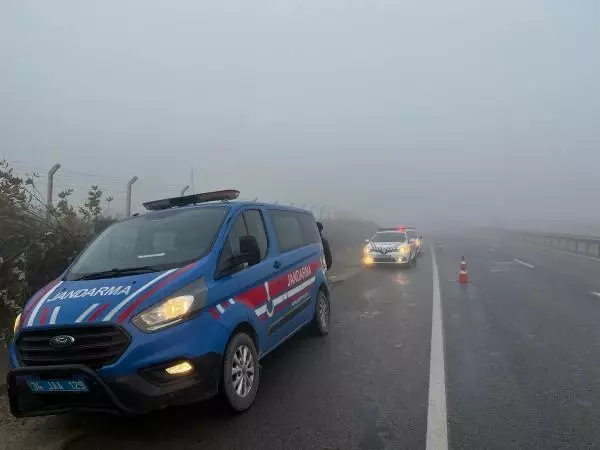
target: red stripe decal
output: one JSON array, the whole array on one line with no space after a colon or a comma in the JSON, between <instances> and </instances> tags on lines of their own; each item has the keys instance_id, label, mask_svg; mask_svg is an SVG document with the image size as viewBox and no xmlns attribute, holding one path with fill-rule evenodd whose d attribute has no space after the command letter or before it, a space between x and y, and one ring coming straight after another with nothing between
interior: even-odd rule
<instances>
[{"instance_id":1,"label":"red stripe decal","mask_svg":"<svg viewBox=\"0 0 600 450\"><path fill-rule=\"evenodd\" d=\"M298 268L283 274L269 281L269 293L271 298L275 298L297 285L303 282L308 278L314 276L317 271L321 266L320 260L318 259L305 264ZM235 297L235 301L243 303L253 309L255 309L265 304L267 297L263 283L247 291L242 293ZM298 280L292 284L289 284L289 275L305 266L310 266L310 275Z\"/></svg>"},{"instance_id":2,"label":"red stripe decal","mask_svg":"<svg viewBox=\"0 0 600 450\"><path fill-rule=\"evenodd\" d=\"M20 320L19 328L23 327L23 326L28 318L30 313L30 311L25 311L21 317L21 322Z\"/></svg>"},{"instance_id":3,"label":"red stripe decal","mask_svg":"<svg viewBox=\"0 0 600 450\"><path fill-rule=\"evenodd\" d=\"M50 289L58 283L59 279L55 279L48 284L39 291L38 292L29 304L25 311L24 316L29 314L35 306L44 296Z\"/></svg>"},{"instance_id":4,"label":"red stripe decal","mask_svg":"<svg viewBox=\"0 0 600 450\"><path fill-rule=\"evenodd\" d=\"M40 325L44 325L46 322L47 317L48 313L48 308L44 308L40 317Z\"/></svg>"},{"instance_id":5,"label":"red stripe decal","mask_svg":"<svg viewBox=\"0 0 600 450\"><path fill-rule=\"evenodd\" d=\"M210 308L210 312L214 318L218 320L219 318L219 316L217 312L216 308L212 307L214 308Z\"/></svg>"},{"instance_id":6,"label":"red stripe decal","mask_svg":"<svg viewBox=\"0 0 600 450\"><path fill-rule=\"evenodd\" d=\"M189 265L182 268L168 276L162 280L149 290L144 293L128 306L118 317L117 322L121 323L145 300L158 291L174 279L178 277L189 270L194 267L194 263Z\"/></svg>"},{"instance_id":7,"label":"red stripe decal","mask_svg":"<svg viewBox=\"0 0 600 450\"><path fill-rule=\"evenodd\" d=\"M98 308L89 316L88 321L88 322L92 322L96 320L104 310L106 310L109 306L109 304L103 304Z\"/></svg>"},{"instance_id":8,"label":"red stripe decal","mask_svg":"<svg viewBox=\"0 0 600 450\"><path fill-rule=\"evenodd\" d=\"M265 302L267 297L265 288L263 283L247 291L240 294L234 299L247 305L253 309L259 306Z\"/></svg>"},{"instance_id":9,"label":"red stripe decal","mask_svg":"<svg viewBox=\"0 0 600 450\"><path fill-rule=\"evenodd\" d=\"M283 293L288 289L288 277L289 273L286 273L276 278L269 281L269 287L271 298L277 297Z\"/></svg>"},{"instance_id":10,"label":"red stripe decal","mask_svg":"<svg viewBox=\"0 0 600 450\"><path fill-rule=\"evenodd\" d=\"M228 300L226 301L222 303L221 302L221 306L222 306L224 310L226 310L231 306Z\"/></svg>"},{"instance_id":11,"label":"red stripe decal","mask_svg":"<svg viewBox=\"0 0 600 450\"><path fill-rule=\"evenodd\" d=\"M306 264L305 264L270 281L269 284L271 298L277 297L297 285L300 284L310 277L314 276L317 271L320 267L320 260L314 260ZM310 272L304 276L296 279L290 284L290 275L294 274L294 272L301 270L307 266L310 266Z\"/></svg>"},{"instance_id":12,"label":"red stripe decal","mask_svg":"<svg viewBox=\"0 0 600 450\"><path fill-rule=\"evenodd\" d=\"M288 304L299 298L301 296L307 293L313 286L313 285L307 287L301 291L290 297L275 307L275 312L278 312Z\"/></svg>"}]
</instances>

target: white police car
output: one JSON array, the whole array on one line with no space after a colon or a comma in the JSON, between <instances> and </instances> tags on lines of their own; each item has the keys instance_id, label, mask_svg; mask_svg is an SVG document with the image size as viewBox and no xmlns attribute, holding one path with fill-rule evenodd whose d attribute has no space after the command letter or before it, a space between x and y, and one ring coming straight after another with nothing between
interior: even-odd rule
<instances>
[{"instance_id":1,"label":"white police car","mask_svg":"<svg viewBox=\"0 0 600 450\"><path fill-rule=\"evenodd\" d=\"M373 236L367 240L364 248L363 263L364 266L371 266L377 264L385 264L408 265L416 263L417 252L417 248L415 240L408 237L406 228L401 227L399 228L382 228Z\"/></svg>"}]
</instances>

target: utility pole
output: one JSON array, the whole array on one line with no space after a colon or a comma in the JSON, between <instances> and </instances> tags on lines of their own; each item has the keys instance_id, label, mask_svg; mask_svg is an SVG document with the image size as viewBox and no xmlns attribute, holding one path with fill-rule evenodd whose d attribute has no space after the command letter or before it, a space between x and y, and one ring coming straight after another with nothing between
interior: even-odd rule
<instances>
[{"instance_id":1,"label":"utility pole","mask_svg":"<svg viewBox=\"0 0 600 450\"><path fill-rule=\"evenodd\" d=\"M320 208L319 219L322 220L324 219L324 214L325 206L322 205Z\"/></svg>"},{"instance_id":2,"label":"utility pole","mask_svg":"<svg viewBox=\"0 0 600 450\"><path fill-rule=\"evenodd\" d=\"M138 177L134 176L127 184L126 203L126 217L130 217L131 213L131 195L132 185L137 181Z\"/></svg>"},{"instance_id":3,"label":"utility pole","mask_svg":"<svg viewBox=\"0 0 600 450\"><path fill-rule=\"evenodd\" d=\"M58 164L53 165L48 173L47 190L47 196L46 200L47 214L46 216L48 220L51 214L53 197L53 183L54 175L58 170L62 166Z\"/></svg>"},{"instance_id":4,"label":"utility pole","mask_svg":"<svg viewBox=\"0 0 600 450\"><path fill-rule=\"evenodd\" d=\"M180 192L180 196L184 196L185 192L188 190L190 186L188 185L186 185Z\"/></svg>"}]
</instances>

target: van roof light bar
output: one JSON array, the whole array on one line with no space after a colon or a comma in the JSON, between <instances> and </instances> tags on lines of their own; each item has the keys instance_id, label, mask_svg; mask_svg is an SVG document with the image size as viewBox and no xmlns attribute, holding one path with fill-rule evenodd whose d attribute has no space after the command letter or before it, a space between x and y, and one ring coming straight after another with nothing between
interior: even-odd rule
<instances>
[{"instance_id":1,"label":"van roof light bar","mask_svg":"<svg viewBox=\"0 0 600 450\"><path fill-rule=\"evenodd\" d=\"M151 201L143 203L143 205L147 210L154 211L186 206L201 203L217 201L226 202L237 199L241 193L237 190L229 189L227 190L222 190L195 194L184 196L170 198Z\"/></svg>"}]
</instances>

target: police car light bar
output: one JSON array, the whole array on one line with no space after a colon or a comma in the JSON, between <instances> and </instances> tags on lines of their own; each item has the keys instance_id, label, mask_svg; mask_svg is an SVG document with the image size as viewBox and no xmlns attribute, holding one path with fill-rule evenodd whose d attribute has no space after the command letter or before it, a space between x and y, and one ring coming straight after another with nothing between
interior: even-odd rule
<instances>
[{"instance_id":1,"label":"police car light bar","mask_svg":"<svg viewBox=\"0 0 600 450\"><path fill-rule=\"evenodd\" d=\"M394 227L392 228L378 228L378 231L399 231L403 232L406 231L407 227ZM409 227L408 227L409 229L411 228Z\"/></svg>"},{"instance_id":2,"label":"police car light bar","mask_svg":"<svg viewBox=\"0 0 600 450\"><path fill-rule=\"evenodd\" d=\"M224 190L201 193L152 201L143 203L143 205L147 210L154 211L202 203L214 201L222 201L224 202L237 199L240 193L238 190L233 190Z\"/></svg>"}]
</instances>

